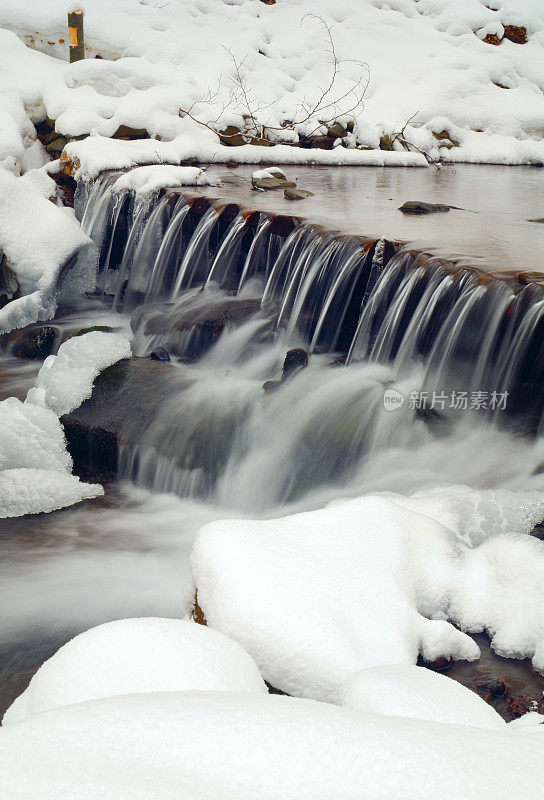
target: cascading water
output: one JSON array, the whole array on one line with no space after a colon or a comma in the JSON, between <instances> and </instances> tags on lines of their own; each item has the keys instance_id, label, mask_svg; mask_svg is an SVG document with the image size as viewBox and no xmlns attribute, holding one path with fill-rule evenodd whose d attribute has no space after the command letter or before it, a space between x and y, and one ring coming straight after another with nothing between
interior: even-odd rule
<instances>
[{"instance_id":1,"label":"cascading water","mask_svg":"<svg viewBox=\"0 0 544 800\"><path fill-rule=\"evenodd\" d=\"M514 439L513 428L535 437L544 410L540 387L544 369L544 293L537 285L510 284L435 258L393 247L389 242L325 233L296 219L245 212L237 206L214 204L202 197L192 201L172 190L142 202L129 194L115 196L112 177L78 188L76 210L85 229L101 247L99 289L123 313L131 312L135 355L146 355L160 344L182 362L189 384L160 408L144 430L130 432L120 453L119 475L158 491L212 498L236 508L266 509L316 493L324 498L373 488L406 490L441 481L490 486L533 484L543 456L540 440ZM262 383L280 376L283 357L294 346L313 354L309 367L272 385L273 393L263 394ZM502 452L518 453L521 461L514 458L498 467Z\"/></svg>"}]
</instances>

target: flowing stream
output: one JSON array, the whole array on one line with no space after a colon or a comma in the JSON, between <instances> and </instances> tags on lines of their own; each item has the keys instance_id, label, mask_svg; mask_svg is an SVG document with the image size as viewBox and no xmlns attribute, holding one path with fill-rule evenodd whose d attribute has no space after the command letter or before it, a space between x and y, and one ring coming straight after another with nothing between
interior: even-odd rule
<instances>
[{"instance_id":1,"label":"flowing stream","mask_svg":"<svg viewBox=\"0 0 544 800\"><path fill-rule=\"evenodd\" d=\"M204 522L227 516L277 516L319 506L338 497L378 491L406 493L438 485L462 485L499 492L544 488L543 394L544 350L544 291L537 282L515 280L513 274L529 270L526 252L514 265L510 257L526 236L542 237L542 227L520 220L506 260L493 254L494 273L509 273L508 280L491 273L479 250L451 251L454 258L444 259L451 229L438 249L424 253L412 242L402 247L386 213L380 229L375 215L353 227L353 210L340 226L338 212L331 214L332 233L291 216L299 210L281 199L250 195L241 169L226 203L217 189L199 192L166 191L146 200L113 191L115 174L78 187L75 209L83 227L100 247L96 297L77 307L58 311L59 338L86 325L104 324L130 332L134 356L145 357L163 347L170 353L170 389L141 423L124 427L116 475L106 478L106 498L48 515L1 522L1 597L9 613L4 624L2 702L6 705L45 657L75 632L108 619L141 615L184 616L180 593L188 577L188 558L194 533ZM23 396L40 364L14 359L8 344L1 359L2 393ZM526 664L517 665L511 683L517 693L535 693L544 683ZM384 186L364 189L376 193L378 209L399 176L388 171L363 171L371 182L381 175ZM281 374L285 354L294 349L308 353L309 365ZM353 180L352 171L312 171L313 178L344 185ZM472 522L485 530L497 523L493 509L475 505ZM467 226L461 248L475 237L473 216ZM326 207L346 198L339 188ZM473 502L460 489L457 504ZM442 189L455 184L440 177ZM441 219L434 231L446 230Z\"/></svg>"}]
</instances>

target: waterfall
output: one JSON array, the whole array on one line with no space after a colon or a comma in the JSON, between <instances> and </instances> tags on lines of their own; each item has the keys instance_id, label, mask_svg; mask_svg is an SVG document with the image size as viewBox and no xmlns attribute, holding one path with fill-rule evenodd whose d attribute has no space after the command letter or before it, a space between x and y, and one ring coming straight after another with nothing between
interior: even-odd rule
<instances>
[{"instance_id":1,"label":"waterfall","mask_svg":"<svg viewBox=\"0 0 544 800\"><path fill-rule=\"evenodd\" d=\"M448 453L471 453L476 483L489 484L505 436L538 436L543 424L544 330L544 293L539 286L503 280L386 241L329 233L291 217L278 217L203 198L192 199L169 189L143 201L128 193L115 195L112 176L79 186L75 206L83 227L101 247L98 292L118 311L131 314L135 355L145 355L161 344L188 372L184 386L151 417L145 430L124 432L118 474L155 490L210 497L238 507L263 508L290 501L334 482L359 488L379 485L370 465L399 473L397 459L414 458L415 470L404 465L398 479L403 487L436 480L462 480L462 470L447 462ZM284 381L280 380L283 357L290 348L302 348L312 355L310 366ZM539 446L526 462L539 470ZM399 405L394 412L385 405L388 392ZM273 379L271 395L263 395L262 384ZM480 452L484 440L493 459Z\"/></svg>"}]
</instances>

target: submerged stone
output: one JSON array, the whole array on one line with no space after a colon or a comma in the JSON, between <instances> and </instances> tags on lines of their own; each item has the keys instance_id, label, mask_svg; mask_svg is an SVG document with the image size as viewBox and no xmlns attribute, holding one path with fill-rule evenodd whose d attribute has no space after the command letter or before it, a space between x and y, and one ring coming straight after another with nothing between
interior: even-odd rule
<instances>
[{"instance_id":1,"label":"submerged stone","mask_svg":"<svg viewBox=\"0 0 544 800\"><path fill-rule=\"evenodd\" d=\"M314 196L314 193L308 190L300 189L298 188L288 187L284 189L284 195L287 199L292 200L300 200L305 199L309 197Z\"/></svg>"},{"instance_id":2,"label":"submerged stone","mask_svg":"<svg viewBox=\"0 0 544 800\"><path fill-rule=\"evenodd\" d=\"M14 354L18 357L23 359L38 360L43 360L53 352L59 331L58 329L51 326L42 326L22 333L17 338L14 345Z\"/></svg>"},{"instance_id":3,"label":"submerged stone","mask_svg":"<svg viewBox=\"0 0 544 800\"><path fill-rule=\"evenodd\" d=\"M252 184L255 189L270 190L293 188L296 188L296 183L287 180L278 176L279 177L270 177L252 178Z\"/></svg>"},{"instance_id":4,"label":"submerged stone","mask_svg":"<svg viewBox=\"0 0 544 800\"><path fill-rule=\"evenodd\" d=\"M150 354L149 358L152 360L162 362L166 362L170 361L170 356L167 350L163 347L159 346L153 350Z\"/></svg>"}]
</instances>

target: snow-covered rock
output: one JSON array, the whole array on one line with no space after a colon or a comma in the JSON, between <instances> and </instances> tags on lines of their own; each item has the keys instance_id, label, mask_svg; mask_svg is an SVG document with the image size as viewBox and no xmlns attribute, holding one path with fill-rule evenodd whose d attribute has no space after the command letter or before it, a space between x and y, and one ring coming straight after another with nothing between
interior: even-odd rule
<instances>
[{"instance_id":1,"label":"snow-covered rock","mask_svg":"<svg viewBox=\"0 0 544 800\"><path fill-rule=\"evenodd\" d=\"M502 729L506 724L494 708L475 693L446 676L416 665L385 665L363 670L350 677L341 688L340 697L342 705L355 710L395 716L422 719L446 724L469 725L489 729Z\"/></svg>"},{"instance_id":2,"label":"snow-covered rock","mask_svg":"<svg viewBox=\"0 0 544 800\"><path fill-rule=\"evenodd\" d=\"M494 648L503 656L532 657L535 668L544 670L544 543L528 535L490 535L478 545L467 544L464 531L458 534L424 513L406 508L394 495L363 497L334 504L320 510L266 521L239 520L214 522L199 530L190 561L199 604L209 624L235 639L254 657L267 681L290 694L337 701L339 687L349 676L362 669L387 664L415 664L419 652L429 662L441 656L472 660L479 656L478 646L464 631L488 631ZM437 497L430 505L436 513ZM430 506L421 499L422 511Z\"/></svg>"},{"instance_id":3,"label":"snow-covered rock","mask_svg":"<svg viewBox=\"0 0 544 800\"><path fill-rule=\"evenodd\" d=\"M91 395L94 379L104 368L131 354L129 341L118 335L100 332L91 332L74 338L62 344L56 356L49 356L41 367L34 387L29 390L24 403L13 397L0 402L0 517L11 517L51 511L104 494L99 484L85 484L71 474L72 460L66 449L66 441L59 417L80 405L82 401Z\"/></svg>"},{"instance_id":4,"label":"snow-covered rock","mask_svg":"<svg viewBox=\"0 0 544 800\"><path fill-rule=\"evenodd\" d=\"M113 186L113 191L133 191L141 195L153 193L164 187L199 186L217 185L219 180L212 181L204 170L198 167L162 165L150 165L136 168L129 171L116 180Z\"/></svg>"},{"instance_id":5,"label":"snow-covered rock","mask_svg":"<svg viewBox=\"0 0 544 800\"><path fill-rule=\"evenodd\" d=\"M59 276L70 260L79 257L82 263L88 262L91 267L95 260L94 246L79 226L72 211L68 209L60 209L43 196L44 186L47 192L47 181L53 183L49 177L40 183L29 179L15 177L12 173L0 168L0 249L5 255L11 270L18 282L22 296L10 302L0 310L0 333L32 323L49 319L54 315L57 305L57 293Z\"/></svg>"},{"instance_id":6,"label":"snow-covered rock","mask_svg":"<svg viewBox=\"0 0 544 800\"><path fill-rule=\"evenodd\" d=\"M0 729L0 781L4 800L53 800L64 796L73 800L167 800L279 800L379 800L437 798L444 800L472 800L476 797L492 797L498 800L525 800L541 796L544 737L503 726L502 730L490 731L462 725L451 725L363 713L324 703L263 694L194 691L126 695L87 702L50 711Z\"/></svg>"},{"instance_id":7,"label":"snow-covered rock","mask_svg":"<svg viewBox=\"0 0 544 800\"><path fill-rule=\"evenodd\" d=\"M34 387L27 393L27 401L50 409L60 416L67 413L80 406L83 401L91 396L94 380L102 370L122 359L130 357L131 349L129 341L120 335L97 331L92 331L81 336L73 337L61 345L58 354L50 356L45 360L39 372Z\"/></svg>"},{"instance_id":8,"label":"snow-covered rock","mask_svg":"<svg viewBox=\"0 0 544 800\"><path fill-rule=\"evenodd\" d=\"M238 644L218 632L188 621L156 618L119 620L101 625L76 636L40 667L27 688L4 714L3 725L59 707L110 696L149 692L163 692L200 690L266 693L267 689L254 661Z\"/></svg>"}]
</instances>

